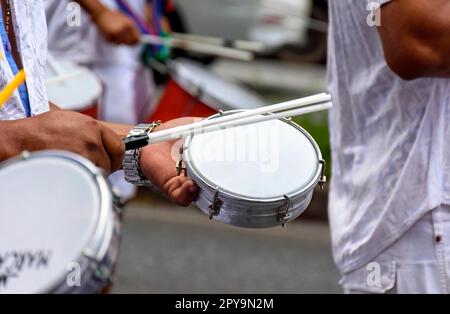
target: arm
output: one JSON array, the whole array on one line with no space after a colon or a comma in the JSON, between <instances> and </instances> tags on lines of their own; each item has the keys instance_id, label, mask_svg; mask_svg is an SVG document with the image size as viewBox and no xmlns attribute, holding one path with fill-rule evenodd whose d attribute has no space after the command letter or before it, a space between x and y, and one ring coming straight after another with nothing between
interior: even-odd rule
<instances>
[{"instance_id":1,"label":"arm","mask_svg":"<svg viewBox=\"0 0 450 314\"><path fill-rule=\"evenodd\" d=\"M179 149L182 144L180 140L170 142L159 143L143 148L141 155L141 170L146 177L175 203L182 206L187 206L196 198L197 187L193 181L184 176L178 176L176 169L176 164L180 158ZM104 132L113 134L114 139L109 140L115 142L114 146L118 146L121 148L116 150L116 155L108 156L115 170L120 169L123 158L123 140L133 128L133 126L124 124L116 124L102 121L98 121L81 115L86 120L92 120L92 124L97 124L102 130L111 130L111 132L107 131ZM194 118L181 118L164 123L154 130L156 131L194 122ZM68 111L63 111L55 105L50 102L50 109L53 114L64 114L71 117L79 117L79 114ZM66 149L72 151L77 147L68 143ZM71 139L69 134L62 136L65 138ZM15 154L21 153L20 149ZM116 144L118 140L121 144ZM77 136L76 134L71 136Z\"/></svg>"},{"instance_id":2,"label":"arm","mask_svg":"<svg viewBox=\"0 0 450 314\"><path fill-rule=\"evenodd\" d=\"M378 29L382 42L386 60L391 69L403 79L410 80L422 77L450 77L450 1L446 0L394 0L381 7L381 25Z\"/></svg>"},{"instance_id":3,"label":"arm","mask_svg":"<svg viewBox=\"0 0 450 314\"><path fill-rule=\"evenodd\" d=\"M80 114L68 111L58 110L52 110L50 112L26 119L21 119L13 121L0 121L0 161L16 156L25 150L33 152L34 151L55 149L56 150L67 150L83 156L108 172L114 171L121 168L124 151L124 147L123 143L112 130L103 126L95 120Z\"/></svg>"},{"instance_id":4,"label":"arm","mask_svg":"<svg viewBox=\"0 0 450 314\"><path fill-rule=\"evenodd\" d=\"M18 125L16 121L0 121L0 162L4 161L17 155L21 152L20 150L22 138L16 134L20 134L18 129Z\"/></svg>"},{"instance_id":5,"label":"arm","mask_svg":"<svg viewBox=\"0 0 450 314\"><path fill-rule=\"evenodd\" d=\"M135 45L139 43L140 36L139 31L132 20L125 15L118 11L110 9L102 4L100 0L75 0L88 13L100 32L107 41L113 43L118 44Z\"/></svg>"}]
</instances>

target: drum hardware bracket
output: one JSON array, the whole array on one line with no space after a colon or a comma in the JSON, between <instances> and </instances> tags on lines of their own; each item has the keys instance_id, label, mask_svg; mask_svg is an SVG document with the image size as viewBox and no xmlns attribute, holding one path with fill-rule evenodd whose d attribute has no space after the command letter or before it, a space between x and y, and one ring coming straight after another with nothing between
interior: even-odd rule
<instances>
[{"instance_id":1,"label":"drum hardware bracket","mask_svg":"<svg viewBox=\"0 0 450 314\"><path fill-rule=\"evenodd\" d=\"M222 110L219 110L218 112L220 116L222 116L226 113Z\"/></svg>"},{"instance_id":2,"label":"drum hardware bracket","mask_svg":"<svg viewBox=\"0 0 450 314\"><path fill-rule=\"evenodd\" d=\"M219 192L220 192L219 188L216 188L214 195L213 203L209 206L209 219L212 220L212 219L220 214L220 210L223 204L223 201L219 199Z\"/></svg>"},{"instance_id":3,"label":"drum hardware bracket","mask_svg":"<svg viewBox=\"0 0 450 314\"><path fill-rule=\"evenodd\" d=\"M179 160L177 163L176 169L177 171L177 176L182 176L180 175L184 172L185 177L186 175L186 169L187 168L183 167L183 160Z\"/></svg>"},{"instance_id":4,"label":"drum hardware bracket","mask_svg":"<svg viewBox=\"0 0 450 314\"><path fill-rule=\"evenodd\" d=\"M29 151L23 151L20 156L21 159L24 160L28 160L30 157L31 156Z\"/></svg>"},{"instance_id":5,"label":"drum hardware bracket","mask_svg":"<svg viewBox=\"0 0 450 314\"><path fill-rule=\"evenodd\" d=\"M321 174L318 185L321 190L323 190L325 185L327 181L327 178L325 174L326 166L326 161L323 159L322 158L319 162L319 165L320 163L322 167L321 172Z\"/></svg>"},{"instance_id":6,"label":"drum hardware bracket","mask_svg":"<svg viewBox=\"0 0 450 314\"><path fill-rule=\"evenodd\" d=\"M176 168L177 172L177 176L179 176L184 172L185 177L186 175L186 167L183 167L184 162L183 161L182 156L179 161L178 160ZM179 151L181 156L183 155L184 149L182 146Z\"/></svg>"},{"instance_id":7,"label":"drum hardware bracket","mask_svg":"<svg viewBox=\"0 0 450 314\"><path fill-rule=\"evenodd\" d=\"M286 203L278 209L278 211L277 220L282 223L282 227L285 227L287 222L291 217L289 214L289 210L291 203L291 199L288 195L284 195L285 200L286 198Z\"/></svg>"}]
</instances>

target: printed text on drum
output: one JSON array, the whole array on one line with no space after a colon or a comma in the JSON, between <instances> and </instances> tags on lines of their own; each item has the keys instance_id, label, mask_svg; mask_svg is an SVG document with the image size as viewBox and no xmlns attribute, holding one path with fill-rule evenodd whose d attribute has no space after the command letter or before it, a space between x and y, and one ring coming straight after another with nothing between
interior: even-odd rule
<instances>
[{"instance_id":1,"label":"printed text on drum","mask_svg":"<svg viewBox=\"0 0 450 314\"><path fill-rule=\"evenodd\" d=\"M32 269L44 269L48 268L49 263L52 253L50 250L40 250L36 251L13 251L4 253L0 252L0 292L7 287L8 281L14 278L18 278L22 272Z\"/></svg>"}]
</instances>

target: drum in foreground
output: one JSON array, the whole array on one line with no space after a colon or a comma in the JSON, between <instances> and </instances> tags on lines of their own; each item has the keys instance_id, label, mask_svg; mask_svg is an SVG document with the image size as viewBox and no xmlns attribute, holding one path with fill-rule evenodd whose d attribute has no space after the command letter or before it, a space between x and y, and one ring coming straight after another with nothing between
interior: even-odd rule
<instances>
[{"instance_id":1,"label":"drum in foreground","mask_svg":"<svg viewBox=\"0 0 450 314\"><path fill-rule=\"evenodd\" d=\"M113 197L107 182L101 171L88 161L76 155L63 152L51 151L23 155L22 158L15 159L0 165L0 234L0 293L98 293L108 286L117 258L119 245L119 222L117 212L113 205Z\"/></svg>"},{"instance_id":2,"label":"drum in foreground","mask_svg":"<svg viewBox=\"0 0 450 314\"><path fill-rule=\"evenodd\" d=\"M191 137L186 140L183 148L182 161L185 165L186 173L200 188L199 196L195 204L209 216L225 223L245 228L265 228L283 225L287 222L296 218L305 211L309 204L316 186L325 182L324 172L325 164L318 146L312 137L298 125L288 120L275 120L256 124L222 130Z\"/></svg>"},{"instance_id":3,"label":"drum in foreground","mask_svg":"<svg viewBox=\"0 0 450 314\"><path fill-rule=\"evenodd\" d=\"M80 66L70 61L56 59L49 55L46 71L46 85L49 101L60 107L62 109L75 111L97 118L98 114L98 106L102 92L102 85L100 80L95 73L85 67Z\"/></svg>"},{"instance_id":4,"label":"drum in foreground","mask_svg":"<svg viewBox=\"0 0 450 314\"><path fill-rule=\"evenodd\" d=\"M267 103L254 93L232 82L225 80L202 65L195 62L183 59L178 59L169 63L169 67L170 79L156 110L148 121L168 121L177 118L189 116L202 117L208 117L221 111L252 109L267 105Z\"/></svg>"}]
</instances>

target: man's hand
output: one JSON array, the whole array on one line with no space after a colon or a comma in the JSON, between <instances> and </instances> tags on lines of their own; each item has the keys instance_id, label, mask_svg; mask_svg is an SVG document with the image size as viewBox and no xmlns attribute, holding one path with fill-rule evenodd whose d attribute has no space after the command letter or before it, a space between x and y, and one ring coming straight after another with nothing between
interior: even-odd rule
<instances>
[{"instance_id":1,"label":"man's hand","mask_svg":"<svg viewBox=\"0 0 450 314\"><path fill-rule=\"evenodd\" d=\"M183 175L177 176L176 165L179 159L179 149L183 146L183 141L173 141L169 142L159 143L148 146L142 150L141 159L141 169L144 175L170 198L171 201L181 206L186 206L190 205L197 195L198 188L194 182ZM194 122L194 118L181 118L163 124L155 131L169 128Z\"/></svg>"},{"instance_id":2,"label":"man's hand","mask_svg":"<svg viewBox=\"0 0 450 314\"><path fill-rule=\"evenodd\" d=\"M94 17L94 21L103 37L109 42L117 44L134 45L138 44L140 40L140 35L139 31L132 20L125 15L118 11L105 8Z\"/></svg>"},{"instance_id":3,"label":"man's hand","mask_svg":"<svg viewBox=\"0 0 450 314\"><path fill-rule=\"evenodd\" d=\"M91 161L99 167L105 169L107 173L113 172L121 168L124 155L124 145L122 139L115 134L112 130L94 119L76 112L60 110L55 110L38 116L12 122L15 126L17 143L15 150L19 153L25 150L31 151L44 150L66 150L83 156Z\"/></svg>"}]
</instances>

